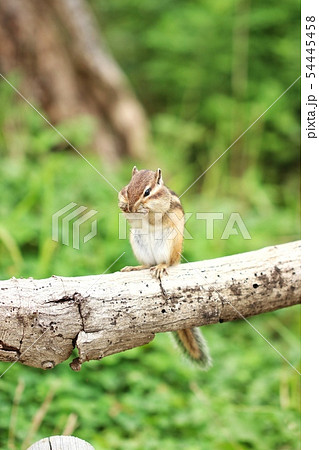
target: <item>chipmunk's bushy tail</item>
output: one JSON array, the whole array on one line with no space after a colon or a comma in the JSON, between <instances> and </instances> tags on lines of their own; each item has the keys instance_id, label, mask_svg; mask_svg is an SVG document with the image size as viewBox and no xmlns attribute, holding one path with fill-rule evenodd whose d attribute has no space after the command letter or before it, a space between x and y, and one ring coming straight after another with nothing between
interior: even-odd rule
<instances>
[{"instance_id":1,"label":"chipmunk's bushy tail","mask_svg":"<svg viewBox=\"0 0 319 450\"><path fill-rule=\"evenodd\" d=\"M206 370L212 365L212 361L209 354L205 339L202 335L201 331L197 328L193 328L189 329L185 329L176 331L172 333L175 340L178 345L187 358L201 369Z\"/></svg>"}]
</instances>

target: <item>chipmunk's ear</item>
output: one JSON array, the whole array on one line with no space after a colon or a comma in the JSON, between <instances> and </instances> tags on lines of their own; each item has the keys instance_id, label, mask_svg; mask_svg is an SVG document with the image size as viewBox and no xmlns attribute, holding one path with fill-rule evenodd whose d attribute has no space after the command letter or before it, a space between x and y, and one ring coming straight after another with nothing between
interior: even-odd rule
<instances>
[{"instance_id":1,"label":"chipmunk's ear","mask_svg":"<svg viewBox=\"0 0 319 450\"><path fill-rule=\"evenodd\" d=\"M160 168L159 167L156 172L156 183L161 185L162 183L163 185L162 172Z\"/></svg>"},{"instance_id":2,"label":"chipmunk's ear","mask_svg":"<svg viewBox=\"0 0 319 450\"><path fill-rule=\"evenodd\" d=\"M132 170L132 176L134 176L138 171L137 167L135 165Z\"/></svg>"}]
</instances>

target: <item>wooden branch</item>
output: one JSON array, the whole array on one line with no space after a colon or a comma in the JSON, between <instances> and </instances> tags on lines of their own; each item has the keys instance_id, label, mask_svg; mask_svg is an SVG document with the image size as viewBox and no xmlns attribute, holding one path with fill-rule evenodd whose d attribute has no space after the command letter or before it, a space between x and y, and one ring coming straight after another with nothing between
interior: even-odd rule
<instances>
[{"instance_id":1,"label":"wooden branch","mask_svg":"<svg viewBox=\"0 0 319 450\"><path fill-rule=\"evenodd\" d=\"M183 264L169 269L169 275L163 278L161 283L151 277L149 270L137 272L69 278L54 276L45 280L24 279L12 279L0 282L0 361L18 361L29 366L49 369L69 358L74 347L78 348L79 356L71 364L72 370L79 370L82 362L99 358L151 342L156 333L234 320L275 310L300 303L300 241L251 252L216 259Z\"/></svg>"}]
</instances>

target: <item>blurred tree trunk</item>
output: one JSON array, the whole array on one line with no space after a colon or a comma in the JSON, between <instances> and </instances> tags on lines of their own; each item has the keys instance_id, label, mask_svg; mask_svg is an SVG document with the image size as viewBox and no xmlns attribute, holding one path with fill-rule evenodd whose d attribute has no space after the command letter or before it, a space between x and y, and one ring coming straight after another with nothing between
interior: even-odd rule
<instances>
[{"instance_id":1,"label":"blurred tree trunk","mask_svg":"<svg viewBox=\"0 0 319 450\"><path fill-rule=\"evenodd\" d=\"M245 112L247 105L245 104L247 93L248 79L249 57L250 8L251 10L250 0L240 0L236 2L236 13L234 17L233 34L232 78L231 79L233 98L235 99L234 106L232 113L232 133L231 142L233 142L240 136L250 123L247 123L247 118ZM230 165L229 170L232 176L238 177L242 177L247 168L249 160L249 156L247 153L247 144L244 135L236 144L236 149L229 154Z\"/></svg>"},{"instance_id":2,"label":"blurred tree trunk","mask_svg":"<svg viewBox=\"0 0 319 450\"><path fill-rule=\"evenodd\" d=\"M4 74L12 70L17 70L23 73L23 83L21 88L26 97L39 104L53 123L82 114L92 115L98 119L98 127L93 144L100 154L106 157L107 161L115 161L122 153L137 157L144 154L146 147L147 124L143 110L130 88L124 75L107 48L103 47L100 41L95 20L85 0L48 0L44 2L40 0L9 0L0 2L0 71Z\"/></svg>"}]
</instances>

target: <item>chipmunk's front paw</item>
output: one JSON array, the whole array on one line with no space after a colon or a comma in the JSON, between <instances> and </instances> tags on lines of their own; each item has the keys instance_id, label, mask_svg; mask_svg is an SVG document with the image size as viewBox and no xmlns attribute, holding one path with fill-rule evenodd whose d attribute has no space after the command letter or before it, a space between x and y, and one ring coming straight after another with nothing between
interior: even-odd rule
<instances>
[{"instance_id":1,"label":"chipmunk's front paw","mask_svg":"<svg viewBox=\"0 0 319 450\"><path fill-rule=\"evenodd\" d=\"M120 271L122 272L126 272L142 270L148 268L148 266L141 265L139 266L127 266L121 269Z\"/></svg>"},{"instance_id":2,"label":"chipmunk's front paw","mask_svg":"<svg viewBox=\"0 0 319 450\"><path fill-rule=\"evenodd\" d=\"M150 268L152 276L160 280L161 280L162 276L168 274L167 269L167 264L162 263L152 267Z\"/></svg>"}]
</instances>

